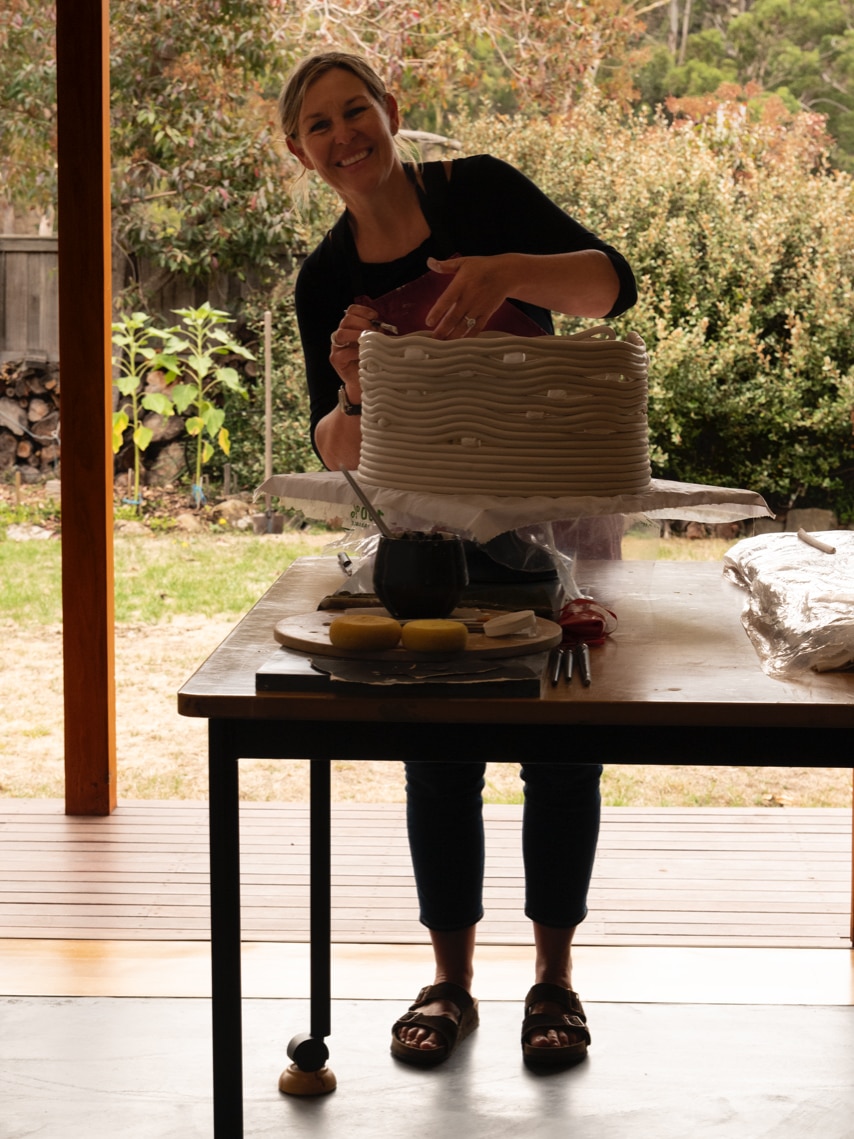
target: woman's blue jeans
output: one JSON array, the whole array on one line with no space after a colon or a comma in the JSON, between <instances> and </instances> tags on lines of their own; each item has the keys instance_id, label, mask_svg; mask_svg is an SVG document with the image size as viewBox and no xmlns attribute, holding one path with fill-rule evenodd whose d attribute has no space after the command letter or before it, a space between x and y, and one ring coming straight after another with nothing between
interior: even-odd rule
<instances>
[{"instance_id":1,"label":"woman's blue jeans","mask_svg":"<svg viewBox=\"0 0 854 1139\"><path fill-rule=\"evenodd\" d=\"M460 930L475 924L483 917L484 834L482 811L485 763L414 761L405 764L406 772L408 834L420 908L420 922L436 932ZM522 831L522 844L525 872L525 915L536 923L557 928L572 928L584 920L599 830L601 765L529 762L520 768L525 794Z\"/></svg>"}]
</instances>

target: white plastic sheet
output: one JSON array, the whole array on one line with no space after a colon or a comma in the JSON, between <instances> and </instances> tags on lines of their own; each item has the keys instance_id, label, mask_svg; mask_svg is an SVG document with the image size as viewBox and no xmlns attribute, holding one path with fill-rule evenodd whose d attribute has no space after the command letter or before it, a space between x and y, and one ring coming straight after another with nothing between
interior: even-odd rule
<instances>
[{"instance_id":1,"label":"white plastic sheet","mask_svg":"<svg viewBox=\"0 0 854 1139\"><path fill-rule=\"evenodd\" d=\"M537 496L518 498L425 494L378 487L365 483L364 488L372 502L392 526L413 530L445 529L484 544L500 534L538 524L576 518L620 514L715 524L753 518L774 517L763 498L752 491L655 480L644 494L609 497L568 498ZM298 511L311 520L342 523L345 527L368 527L372 521L341 473L325 471L272 476L259 487L255 495L268 494L279 498L283 506Z\"/></svg>"}]
</instances>

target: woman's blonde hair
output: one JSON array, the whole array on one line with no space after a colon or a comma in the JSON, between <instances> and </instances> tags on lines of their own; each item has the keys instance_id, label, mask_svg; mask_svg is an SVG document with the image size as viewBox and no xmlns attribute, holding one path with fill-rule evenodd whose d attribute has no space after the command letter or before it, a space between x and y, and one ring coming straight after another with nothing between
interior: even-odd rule
<instances>
[{"instance_id":1,"label":"woman's blonde hair","mask_svg":"<svg viewBox=\"0 0 854 1139\"><path fill-rule=\"evenodd\" d=\"M383 82L366 60L356 55L337 51L327 51L309 56L298 64L289 74L278 100L278 109L281 126L286 137L294 139L298 134L299 116L306 93L314 81L327 72L336 68L348 71L362 81L371 97L385 107L387 91Z\"/></svg>"}]
</instances>

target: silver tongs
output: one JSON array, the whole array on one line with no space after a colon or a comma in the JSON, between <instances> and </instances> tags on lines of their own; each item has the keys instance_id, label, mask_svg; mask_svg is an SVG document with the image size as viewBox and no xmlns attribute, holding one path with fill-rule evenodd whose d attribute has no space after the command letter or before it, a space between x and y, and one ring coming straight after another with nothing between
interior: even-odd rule
<instances>
[{"instance_id":1,"label":"silver tongs","mask_svg":"<svg viewBox=\"0 0 854 1139\"><path fill-rule=\"evenodd\" d=\"M551 662L551 687L557 686L562 679L568 684L572 679L576 663L582 684L586 687L591 684L590 656L588 644L583 643L573 646L563 646L554 650Z\"/></svg>"}]
</instances>

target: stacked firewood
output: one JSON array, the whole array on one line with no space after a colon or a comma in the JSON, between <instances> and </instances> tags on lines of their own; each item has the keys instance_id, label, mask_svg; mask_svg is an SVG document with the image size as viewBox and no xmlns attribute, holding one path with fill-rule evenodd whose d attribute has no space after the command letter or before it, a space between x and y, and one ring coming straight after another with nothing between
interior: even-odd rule
<instances>
[{"instance_id":1,"label":"stacked firewood","mask_svg":"<svg viewBox=\"0 0 854 1139\"><path fill-rule=\"evenodd\" d=\"M19 472L23 482L36 482L52 474L58 464L60 453L59 364L2 362L0 366L0 478L7 478L10 473Z\"/></svg>"}]
</instances>

